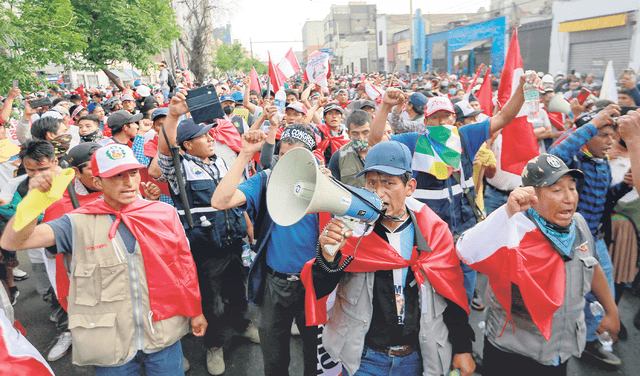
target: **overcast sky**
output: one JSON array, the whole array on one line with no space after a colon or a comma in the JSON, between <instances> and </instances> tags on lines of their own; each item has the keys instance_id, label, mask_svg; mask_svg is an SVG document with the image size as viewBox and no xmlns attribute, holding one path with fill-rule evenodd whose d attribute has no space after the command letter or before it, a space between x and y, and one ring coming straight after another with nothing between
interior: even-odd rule
<instances>
[{"instance_id":1,"label":"overcast sky","mask_svg":"<svg viewBox=\"0 0 640 376\"><path fill-rule=\"evenodd\" d=\"M231 23L232 38L239 39L248 52L250 48L250 38L253 42L253 55L263 61L267 61L267 50L271 53L272 59L277 63L289 49L293 47L294 51L302 51L302 27L307 20L315 21L324 19L329 12L332 4L348 5L349 0L234 0L229 14L221 18ZM413 0L413 10L420 8L423 14L430 13L455 13L476 12L481 7L489 8L490 0L463 0L455 2L436 0ZM381 1L371 0L366 4L377 4L377 14L408 14L410 9L410 0L385 0Z\"/></svg>"}]
</instances>

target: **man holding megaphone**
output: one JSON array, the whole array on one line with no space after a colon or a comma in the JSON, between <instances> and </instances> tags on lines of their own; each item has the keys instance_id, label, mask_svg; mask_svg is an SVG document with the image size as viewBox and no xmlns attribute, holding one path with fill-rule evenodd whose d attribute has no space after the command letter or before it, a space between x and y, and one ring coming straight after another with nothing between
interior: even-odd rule
<instances>
[{"instance_id":1,"label":"man holding megaphone","mask_svg":"<svg viewBox=\"0 0 640 376\"><path fill-rule=\"evenodd\" d=\"M317 375L317 328L300 325L306 321L304 303L305 290L300 279L300 273L306 261L314 258L320 225L318 213L306 214L296 223L290 226L282 226L275 223L268 211L266 193L271 170L265 170L253 176L243 183L239 184L244 168L256 152L260 151L267 137L261 130L252 130L242 135L242 149L234 163L217 187L211 200L212 207L219 210L225 210L236 207L246 211L254 224L257 254L249 273L248 282L248 300L259 306L260 312L259 333L264 365L264 372L266 376L288 375L290 355L290 332L293 319L298 323L303 343L304 375ZM297 148L316 149L315 135L308 126L300 123L294 123L287 126L282 133L279 146L279 155L280 159L289 151ZM282 206L290 204L283 199Z\"/></svg>"},{"instance_id":2,"label":"man holding megaphone","mask_svg":"<svg viewBox=\"0 0 640 376\"><path fill-rule=\"evenodd\" d=\"M412 157L408 147L398 142L391 141L378 144L368 151L364 168L358 175L365 175L367 188L375 191L383 203L383 213L375 223L372 231L363 234L362 228L347 232L343 222L335 217L324 229L319 237L317 258L306 264L301 276L306 288L307 325L317 325L326 322L323 335L324 346L333 359L342 362L344 375L441 375L457 368L463 376L473 374L475 367L471 354L471 342L474 336L468 321L469 309L463 284L463 276L453 245L453 238L447 224L426 205L412 198L417 183L412 174ZM324 302L337 285L336 303L327 314ZM357 249L361 249L346 268L340 265L343 256L353 256ZM325 250L325 246L337 244L341 251L333 254Z\"/></svg>"}]
</instances>

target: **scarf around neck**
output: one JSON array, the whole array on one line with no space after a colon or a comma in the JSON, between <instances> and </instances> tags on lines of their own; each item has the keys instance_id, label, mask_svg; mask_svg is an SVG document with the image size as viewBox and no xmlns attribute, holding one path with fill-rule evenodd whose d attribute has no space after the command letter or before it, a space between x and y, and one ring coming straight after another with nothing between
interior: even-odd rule
<instances>
[{"instance_id":1,"label":"scarf around neck","mask_svg":"<svg viewBox=\"0 0 640 376\"><path fill-rule=\"evenodd\" d=\"M541 217L539 213L532 208L528 208L527 212L536 225L545 236L551 241L554 246L554 248L560 252L562 256L569 256L576 237L575 220L572 219L571 224L568 226L563 227L550 222Z\"/></svg>"}]
</instances>

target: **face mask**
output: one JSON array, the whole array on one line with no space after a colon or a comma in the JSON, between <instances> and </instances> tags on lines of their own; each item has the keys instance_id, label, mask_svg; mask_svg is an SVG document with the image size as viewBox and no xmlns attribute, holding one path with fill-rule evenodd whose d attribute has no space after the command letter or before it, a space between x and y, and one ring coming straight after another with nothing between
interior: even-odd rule
<instances>
[{"instance_id":1,"label":"face mask","mask_svg":"<svg viewBox=\"0 0 640 376\"><path fill-rule=\"evenodd\" d=\"M257 100L251 100L250 102L255 105L257 106L258 104Z\"/></svg>"},{"instance_id":2,"label":"face mask","mask_svg":"<svg viewBox=\"0 0 640 376\"><path fill-rule=\"evenodd\" d=\"M89 134L82 136L80 136L82 140L82 142L96 142L102 139L102 133L99 128L93 132Z\"/></svg>"},{"instance_id":3,"label":"face mask","mask_svg":"<svg viewBox=\"0 0 640 376\"><path fill-rule=\"evenodd\" d=\"M449 83L445 81L446 82L442 82L441 86L444 87L448 87Z\"/></svg>"},{"instance_id":4,"label":"face mask","mask_svg":"<svg viewBox=\"0 0 640 376\"><path fill-rule=\"evenodd\" d=\"M223 107L223 111L224 111L226 115L230 115L234 110L234 106L228 105L230 106L227 106Z\"/></svg>"},{"instance_id":5,"label":"face mask","mask_svg":"<svg viewBox=\"0 0 640 376\"><path fill-rule=\"evenodd\" d=\"M369 149L368 140L369 139L352 139L351 142L353 148L357 151L363 151Z\"/></svg>"},{"instance_id":6,"label":"face mask","mask_svg":"<svg viewBox=\"0 0 640 376\"><path fill-rule=\"evenodd\" d=\"M453 88L449 90L449 94L451 95L455 95L457 90Z\"/></svg>"},{"instance_id":7,"label":"face mask","mask_svg":"<svg viewBox=\"0 0 640 376\"><path fill-rule=\"evenodd\" d=\"M53 144L55 154L58 155L66 153L69 149L70 147L70 143L72 138L70 134L64 134L59 136L58 136L51 141L52 146Z\"/></svg>"}]
</instances>

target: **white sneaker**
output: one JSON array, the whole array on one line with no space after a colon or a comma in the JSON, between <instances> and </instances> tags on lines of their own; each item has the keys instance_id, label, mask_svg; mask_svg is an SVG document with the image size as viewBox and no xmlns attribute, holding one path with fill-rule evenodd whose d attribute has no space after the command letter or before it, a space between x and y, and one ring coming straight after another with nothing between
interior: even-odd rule
<instances>
[{"instance_id":1,"label":"white sneaker","mask_svg":"<svg viewBox=\"0 0 640 376\"><path fill-rule=\"evenodd\" d=\"M260 339L258 329L254 326L252 322L250 322L248 327L246 329L241 335L242 336L249 339L250 341L258 344L260 343Z\"/></svg>"},{"instance_id":2,"label":"white sneaker","mask_svg":"<svg viewBox=\"0 0 640 376\"><path fill-rule=\"evenodd\" d=\"M291 335L294 336L300 336L300 332L295 320L292 322L291 331Z\"/></svg>"},{"instance_id":3,"label":"white sneaker","mask_svg":"<svg viewBox=\"0 0 640 376\"><path fill-rule=\"evenodd\" d=\"M55 361L63 357L67 352L72 343L72 336L70 332L63 332L59 337L58 341L50 351L47 357L48 361Z\"/></svg>"},{"instance_id":4,"label":"white sneaker","mask_svg":"<svg viewBox=\"0 0 640 376\"><path fill-rule=\"evenodd\" d=\"M220 375L224 373L225 369L224 359L223 354L223 347L213 348L207 349L207 368L208 372L212 375Z\"/></svg>"},{"instance_id":5,"label":"white sneaker","mask_svg":"<svg viewBox=\"0 0 640 376\"><path fill-rule=\"evenodd\" d=\"M29 276L30 275L26 272L16 267L12 271L15 282L16 281L21 281L26 280Z\"/></svg>"},{"instance_id":6,"label":"white sneaker","mask_svg":"<svg viewBox=\"0 0 640 376\"><path fill-rule=\"evenodd\" d=\"M186 357L183 356L183 371L186 373L190 368L190 364Z\"/></svg>"}]
</instances>

